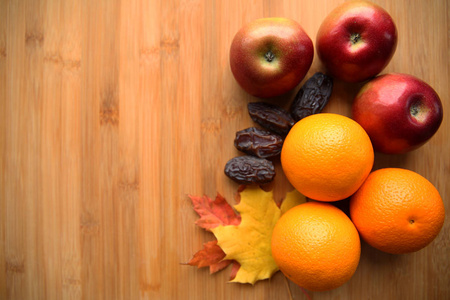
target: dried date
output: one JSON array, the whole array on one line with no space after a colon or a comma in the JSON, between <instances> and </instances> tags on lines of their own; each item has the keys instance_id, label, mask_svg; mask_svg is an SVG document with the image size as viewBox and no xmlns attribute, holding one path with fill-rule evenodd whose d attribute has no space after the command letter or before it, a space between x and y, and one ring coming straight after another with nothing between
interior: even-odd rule
<instances>
[{"instance_id":1,"label":"dried date","mask_svg":"<svg viewBox=\"0 0 450 300\"><path fill-rule=\"evenodd\" d=\"M273 163L269 160L248 155L236 157L231 159L226 163L224 173L231 179L238 183L243 184L262 184L270 182L274 179L275 171Z\"/></svg>"},{"instance_id":2,"label":"dried date","mask_svg":"<svg viewBox=\"0 0 450 300\"><path fill-rule=\"evenodd\" d=\"M295 97L293 102L290 108L290 112L294 120L298 121L310 115L320 113L328 102L333 88L333 79L329 76L322 73L318 72L308 79L304 84L299 90Z\"/></svg>"},{"instance_id":3,"label":"dried date","mask_svg":"<svg viewBox=\"0 0 450 300\"><path fill-rule=\"evenodd\" d=\"M283 138L278 135L265 130L263 130L253 127L251 127L246 129L236 132L236 136L234 142L235 147L239 150L247 154L256 156L260 158L267 158L276 156L280 154L282 148L283 142Z\"/></svg>"},{"instance_id":4,"label":"dried date","mask_svg":"<svg viewBox=\"0 0 450 300\"><path fill-rule=\"evenodd\" d=\"M287 111L282 108L275 105L263 102L254 102L248 104L248 111L250 116L253 121L257 123L264 128L270 131L278 134L285 137L291 128L295 123L295 121L292 117Z\"/></svg>"}]
</instances>

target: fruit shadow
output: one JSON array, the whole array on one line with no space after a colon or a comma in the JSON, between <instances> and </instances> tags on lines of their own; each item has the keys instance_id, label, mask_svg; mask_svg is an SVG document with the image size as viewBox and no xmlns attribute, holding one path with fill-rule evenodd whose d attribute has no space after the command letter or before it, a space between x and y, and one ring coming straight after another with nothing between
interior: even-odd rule
<instances>
[{"instance_id":1,"label":"fruit shadow","mask_svg":"<svg viewBox=\"0 0 450 300\"><path fill-rule=\"evenodd\" d=\"M372 171L373 171L384 168L390 168L394 167L399 168L406 168L410 163L410 162L414 160L415 152L412 152L404 154L386 154L378 152L375 152L374 163Z\"/></svg>"},{"instance_id":2,"label":"fruit shadow","mask_svg":"<svg viewBox=\"0 0 450 300\"><path fill-rule=\"evenodd\" d=\"M351 117L351 109L353 101L357 94L364 84L364 82L360 83L350 83L334 78L333 81L333 90L328 103L322 112L335 113Z\"/></svg>"},{"instance_id":3,"label":"fruit shadow","mask_svg":"<svg viewBox=\"0 0 450 300\"><path fill-rule=\"evenodd\" d=\"M396 270L401 269L403 264L409 261L408 254L392 254L381 251L371 246L361 238L361 254L359 267L357 267L361 269L358 271L365 273L370 272L374 278L377 276L382 276L388 265L391 270Z\"/></svg>"},{"instance_id":4,"label":"fruit shadow","mask_svg":"<svg viewBox=\"0 0 450 300\"><path fill-rule=\"evenodd\" d=\"M252 96L249 102L265 102L271 104L276 105L286 110L288 110L295 96L300 88L300 85L284 94L277 96L268 98L264 98L254 97Z\"/></svg>"}]
</instances>

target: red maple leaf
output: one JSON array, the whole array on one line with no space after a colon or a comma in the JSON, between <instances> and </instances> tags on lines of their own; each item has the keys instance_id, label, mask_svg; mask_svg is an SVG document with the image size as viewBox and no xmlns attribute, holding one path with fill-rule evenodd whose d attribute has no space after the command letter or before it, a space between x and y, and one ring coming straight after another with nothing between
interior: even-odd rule
<instances>
[{"instance_id":1,"label":"red maple leaf","mask_svg":"<svg viewBox=\"0 0 450 300\"><path fill-rule=\"evenodd\" d=\"M210 231L210 229L214 228L220 225L224 226L229 225L239 225L241 221L241 217L234 210L222 196L218 193L215 200L213 201L208 197L206 195L202 197L194 196L189 195L194 209L200 217L195 223L195 224L204 229ZM226 255L223 251L217 244L217 239L204 244L202 249L197 252L187 264L192 266L203 267L209 267L211 275L212 274L225 268L232 263L231 278L232 280L235 276L240 266L235 260L223 260Z\"/></svg>"},{"instance_id":2,"label":"red maple leaf","mask_svg":"<svg viewBox=\"0 0 450 300\"><path fill-rule=\"evenodd\" d=\"M214 228L220 225L239 225L241 221L241 217L235 213L234 209L228 204L224 197L217 193L216 199L213 201L208 197L206 195L202 197L188 195L194 205L194 209L201 218L195 222L196 225L209 231L212 228Z\"/></svg>"},{"instance_id":3,"label":"red maple leaf","mask_svg":"<svg viewBox=\"0 0 450 300\"><path fill-rule=\"evenodd\" d=\"M209 267L211 274L221 270L232 264L230 280L236 282L253 284L257 281L269 278L278 270L278 266L274 262L270 252L270 245L271 233L276 222L283 213L295 206L305 202L305 197L296 191L289 192L280 204L273 201L273 193L257 187L248 188L242 185L235 196L235 202L240 203L233 208L219 193L213 202L207 195L202 197L190 196L194 209L200 217L195 223L200 227L212 232L217 240L211 241L204 244L202 249L196 253L187 264L192 266L203 267ZM265 218L268 214L273 217ZM244 218L244 223L240 222Z\"/></svg>"},{"instance_id":4,"label":"red maple leaf","mask_svg":"<svg viewBox=\"0 0 450 300\"><path fill-rule=\"evenodd\" d=\"M217 244L217 241L209 241L203 245L203 249L194 254L193 258L187 263L192 266L197 266L198 268L205 267L209 266L211 275L212 274L221 270L228 266L232 261L230 260L223 260L226 254L223 251Z\"/></svg>"},{"instance_id":5,"label":"red maple leaf","mask_svg":"<svg viewBox=\"0 0 450 300\"><path fill-rule=\"evenodd\" d=\"M241 266L237 261L232 261L233 263L230 276L230 280L231 282L234 278L235 280L236 275L239 270Z\"/></svg>"}]
</instances>

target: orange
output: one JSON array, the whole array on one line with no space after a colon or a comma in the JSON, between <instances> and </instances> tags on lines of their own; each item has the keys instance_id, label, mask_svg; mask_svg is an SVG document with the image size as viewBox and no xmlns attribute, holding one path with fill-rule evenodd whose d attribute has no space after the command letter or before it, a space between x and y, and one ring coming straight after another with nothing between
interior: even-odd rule
<instances>
[{"instance_id":1,"label":"orange","mask_svg":"<svg viewBox=\"0 0 450 300\"><path fill-rule=\"evenodd\" d=\"M362 238L370 245L382 251L395 254L414 252L423 248L433 241L440 231L443 225L445 216L444 204L436 188L425 178L413 171L397 168L386 168L372 172L362 186L352 197L350 201L350 215Z\"/></svg>"},{"instance_id":2,"label":"orange","mask_svg":"<svg viewBox=\"0 0 450 300\"><path fill-rule=\"evenodd\" d=\"M358 123L347 117L341 115L328 113L321 113L306 117L298 122L292 127L283 144L281 155L281 162L283 170L289 181L300 193L314 200L327 201L335 201L347 198L357 191L372 169L374 158L374 151L369 137L365 131Z\"/></svg>"},{"instance_id":3,"label":"orange","mask_svg":"<svg viewBox=\"0 0 450 300\"><path fill-rule=\"evenodd\" d=\"M311 291L323 291L337 288L349 280L355 272L359 262L361 249L359 235L351 220L339 209L328 203L314 201L296 206L283 214L275 226L272 237L271 245L273 258L285 276L298 285Z\"/></svg>"}]
</instances>

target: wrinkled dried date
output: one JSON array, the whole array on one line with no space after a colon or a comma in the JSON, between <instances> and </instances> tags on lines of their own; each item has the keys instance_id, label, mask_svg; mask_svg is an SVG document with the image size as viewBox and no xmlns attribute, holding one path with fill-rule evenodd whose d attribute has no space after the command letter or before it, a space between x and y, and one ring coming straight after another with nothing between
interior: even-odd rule
<instances>
[{"instance_id":1,"label":"wrinkled dried date","mask_svg":"<svg viewBox=\"0 0 450 300\"><path fill-rule=\"evenodd\" d=\"M294 120L298 121L310 115L318 113L322 111L325 106L328 102L333 88L333 78L322 73L318 72L308 79L300 89L295 97L293 102L290 108L290 112Z\"/></svg>"},{"instance_id":2,"label":"wrinkled dried date","mask_svg":"<svg viewBox=\"0 0 450 300\"><path fill-rule=\"evenodd\" d=\"M238 183L243 184L262 184L267 183L272 181L275 175L275 171L273 163L269 160L248 155L244 156L241 156L230 159L226 164L225 169L225 174L231 179Z\"/></svg>"},{"instance_id":3,"label":"wrinkled dried date","mask_svg":"<svg viewBox=\"0 0 450 300\"><path fill-rule=\"evenodd\" d=\"M234 142L235 147L239 150L247 154L256 156L262 158L267 158L276 156L280 154L282 148L283 142L283 138L278 135L265 130L263 130L253 127L236 132L236 136Z\"/></svg>"},{"instance_id":4,"label":"wrinkled dried date","mask_svg":"<svg viewBox=\"0 0 450 300\"><path fill-rule=\"evenodd\" d=\"M295 123L295 121L288 112L280 107L270 104L263 102L258 102L254 103L248 103L248 110L249 114L253 121L257 123L266 129L282 136L286 136L290 129Z\"/></svg>"}]
</instances>

